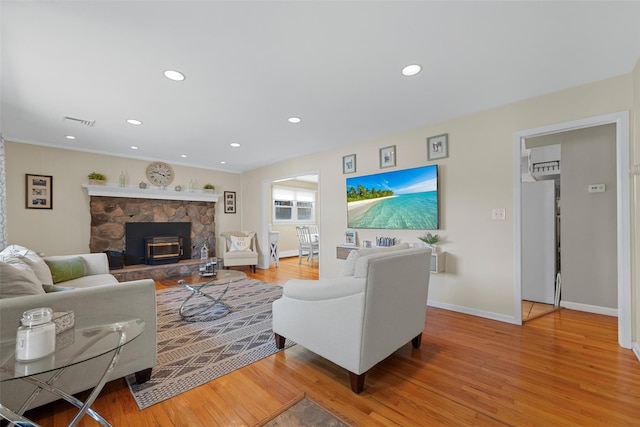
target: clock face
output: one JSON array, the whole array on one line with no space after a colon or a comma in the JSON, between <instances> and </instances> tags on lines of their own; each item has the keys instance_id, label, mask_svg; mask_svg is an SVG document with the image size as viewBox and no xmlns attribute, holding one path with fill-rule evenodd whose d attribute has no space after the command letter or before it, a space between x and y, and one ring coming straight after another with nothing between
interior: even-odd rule
<instances>
[{"instance_id":1,"label":"clock face","mask_svg":"<svg viewBox=\"0 0 640 427\"><path fill-rule=\"evenodd\" d=\"M175 176L173 169L169 164L162 162L155 162L150 164L147 168L146 173L147 177L152 184L159 186L166 186L170 185L173 181Z\"/></svg>"}]
</instances>

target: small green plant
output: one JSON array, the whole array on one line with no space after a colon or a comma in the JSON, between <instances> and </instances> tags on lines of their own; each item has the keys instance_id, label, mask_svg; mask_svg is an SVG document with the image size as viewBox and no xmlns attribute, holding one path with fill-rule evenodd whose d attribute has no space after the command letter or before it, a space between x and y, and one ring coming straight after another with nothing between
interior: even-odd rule
<instances>
[{"instance_id":1,"label":"small green plant","mask_svg":"<svg viewBox=\"0 0 640 427\"><path fill-rule=\"evenodd\" d=\"M440 240L439 236L437 234L433 234L428 232L423 236L419 236L418 239L429 245L433 245L439 242Z\"/></svg>"},{"instance_id":2,"label":"small green plant","mask_svg":"<svg viewBox=\"0 0 640 427\"><path fill-rule=\"evenodd\" d=\"M203 186L203 189L208 190L214 190L215 188L215 186L209 183L208 183Z\"/></svg>"},{"instance_id":3,"label":"small green plant","mask_svg":"<svg viewBox=\"0 0 640 427\"><path fill-rule=\"evenodd\" d=\"M88 176L89 179L93 180L97 180L106 181L107 179L107 177L103 174L95 172L91 172Z\"/></svg>"}]
</instances>

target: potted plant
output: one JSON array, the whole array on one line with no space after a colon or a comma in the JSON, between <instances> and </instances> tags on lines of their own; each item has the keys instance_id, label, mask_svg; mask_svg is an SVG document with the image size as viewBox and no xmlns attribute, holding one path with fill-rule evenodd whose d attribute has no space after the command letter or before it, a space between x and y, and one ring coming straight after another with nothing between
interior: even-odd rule
<instances>
[{"instance_id":1,"label":"potted plant","mask_svg":"<svg viewBox=\"0 0 640 427\"><path fill-rule=\"evenodd\" d=\"M89 184L94 185L105 185L107 181L107 177L103 174L95 172L91 172L88 176L89 182Z\"/></svg>"},{"instance_id":2,"label":"potted plant","mask_svg":"<svg viewBox=\"0 0 640 427\"><path fill-rule=\"evenodd\" d=\"M208 183L203 186L203 191L206 193L213 193L214 189L215 191L215 186L209 183Z\"/></svg>"},{"instance_id":3,"label":"potted plant","mask_svg":"<svg viewBox=\"0 0 640 427\"><path fill-rule=\"evenodd\" d=\"M425 235L421 236L418 237L418 239L425 243L432 248L433 252L437 252L437 244L440 240L438 234L433 234L429 232L428 231Z\"/></svg>"}]
</instances>

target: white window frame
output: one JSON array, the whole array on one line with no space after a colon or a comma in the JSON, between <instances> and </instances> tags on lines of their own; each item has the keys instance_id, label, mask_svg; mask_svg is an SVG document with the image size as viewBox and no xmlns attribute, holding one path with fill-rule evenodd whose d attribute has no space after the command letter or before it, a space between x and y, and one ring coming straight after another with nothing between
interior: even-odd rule
<instances>
[{"instance_id":1,"label":"white window frame","mask_svg":"<svg viewBox=\"0 0 640 427\"><path fill-rule=\"evenodd\" d=\"M272 219L274 224L311 224L315 223L316 207L316 203L317 191L303 188L279 186L272 186ZM281 206L276 206L276 201L289 201L293 202L291 208L292 214L290 219L277 219L276 214L276 208ZM298 219L298 202L311 202L311 218L302 220Z\"/></svg>"}]
</instances>

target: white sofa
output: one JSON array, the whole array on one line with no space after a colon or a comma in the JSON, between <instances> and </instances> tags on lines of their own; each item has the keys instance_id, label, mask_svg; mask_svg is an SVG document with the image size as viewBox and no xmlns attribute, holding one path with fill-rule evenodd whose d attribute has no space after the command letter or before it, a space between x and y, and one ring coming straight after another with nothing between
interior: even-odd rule
<instances>
[{"instance_id":1,"label":"white sofa","mask_svg":"<svg viewBox=\"0 0 640 427\"><path fill-rule=\"evenodd\" d=\"M134 373L138 382L143 382L149 379L156 360L156 305L155 282L150 279L119 283L109 272L107 256L103 253L45 257L44 261L62 261L81 258L85 274L72 280L55 283L55 291L47 293L38 291L34 294L21 296L9 296L5 293L0 301L0 341L14 341L23 312L32 308L45 307L53 308L54 312L73 311L76 327L81 327L86 319L105 314L137 316L145 320L146 326L143 334L125 346L110 379L115 379ZM111 356L106 355L71 367L56 381L55 386L71 394L93 388L104 371ZM6 274L0 274L0 288L5 288L20 281L14 278L9 284L6 264L14 262L10 258L10 253L22 254L17 257L33 267L43 283L48 281L45 270L33 251L28 251L29 259L24 254L25 247L11 246L0 253L0 266ZM15 411L34 388L19 379L0 383L0 403ZM31 404L30 409L57 399L47 392L41 392L37 399ZM0 365L14 355L12 350L10 354L0 354ZM53 374L44 374L37 377L45 380Z\"/></svg>"},{"instance_id":2,"label":"white sofa","mask_svg":"<svg viewBox=\"0 0 640 427\"><path fill-rule=\"evenodd\" d=\"M289 280L284 286L282 298L273 303L273 329L278 349L283 347L287 338L342 367L349 371L352 390L357 393L363 391L365 372L411 340L415 348L419 348L425 323L430 269L431 248L411 248L406 243L393 248L352 251L346 261L343 275L337 278L314 280Z\"/></svg>"}]
</instances>

